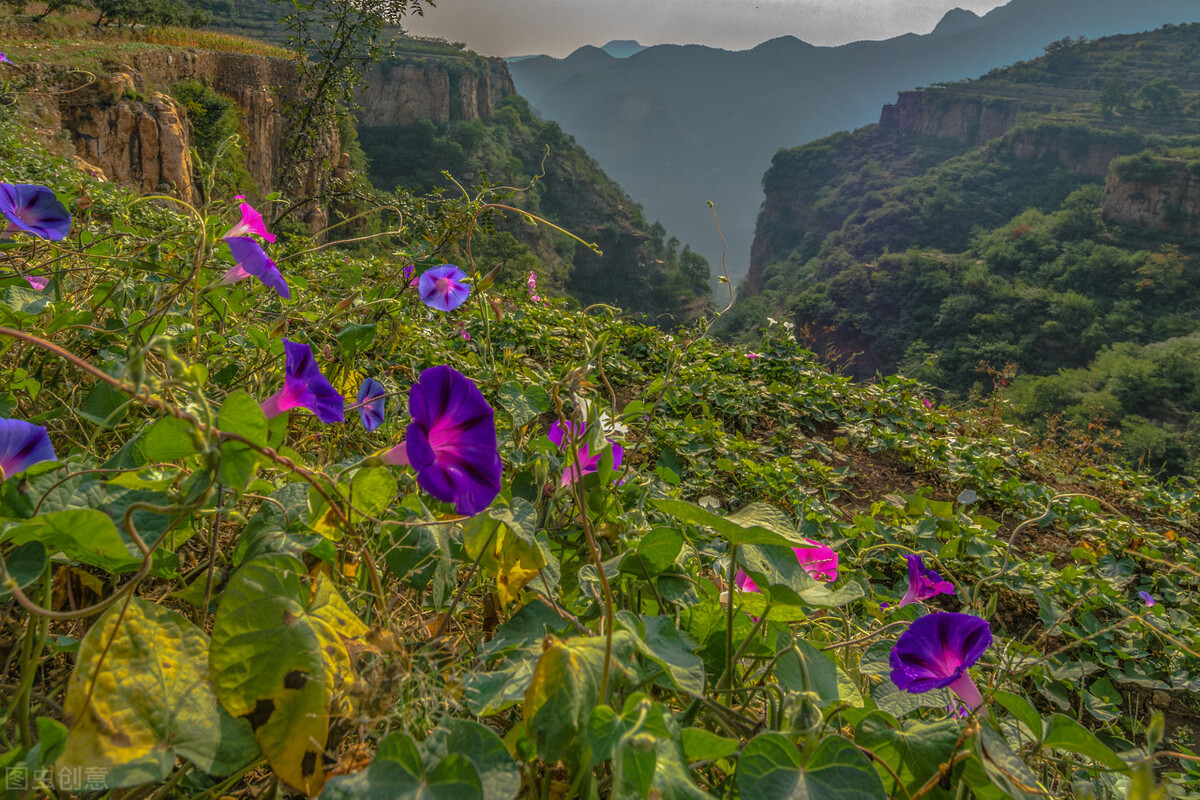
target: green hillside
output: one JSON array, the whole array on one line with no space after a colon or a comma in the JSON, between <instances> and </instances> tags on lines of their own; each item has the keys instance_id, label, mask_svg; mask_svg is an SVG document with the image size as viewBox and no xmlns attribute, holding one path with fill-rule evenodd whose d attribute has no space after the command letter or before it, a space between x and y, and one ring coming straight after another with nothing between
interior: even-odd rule
<instances>
[{"instance_id":1,"label":"green hillside","mask_svg":"<svg viewBox=\"0 0 1200 800\"><path fill-rule=\"evenodd\" d=\"M829 372L776 324L748 350L712 341L701 324L667 333L596 309L586 313L532 299L522 281L475 287L463 307L444 312L421 301L391 259L287 235L267 247L293 292L286 300L254 279L222 285L231 257L218 237L239 214L233 198L213 196L193 214L83 173L32 144L21 104L0 104L0 182L45 185L74 213L68 236L50 243L21 233L0 243L0 396L7 438L17 421L46 432L57 457L24 465L5 448L0 488L0 751L7 791L66 796L86 792L203 799L300 793L323 798L443 797L514 800L562 796L766 800L803 791L829 800L1188 797L1195 787L1200 695L1200 499L1193 481L1163 483L1052 442L1038 445L991 414L931 405L928 387L903 377L863 386ZM968 619L991 630L976 654L956 667L980 693L968 709L945 686L901 689L893 655L929 620ZM411 442L427 435L434 460L456 458L462 426L487 429L501 478L481 511L435 489ZM351 398L363 377L378 378L389 398L385 422L368 432L348 401L343 422L323 423L301 407L266 418L279 386L314 371ZM914 553L953 588L905 605ZM792 548L828 546L839 559L832 583L810 578ZM449 368L471 386L446 397L418 388ZM550 437L572 421L590 433L564 449ZM285 379L285 347L299 344L312 357ZM437 234L459 221L431 212L412 228ZM762 588L731 589L740 568ZM460 402L487 408L453 423Z\"/></svg>"},{"instance_id":2,"label":"green hillside","mask_svg":"<svg viewBox=\"0 0 1200 800\"><path fill-rule=\"evenodd\" d=\"M1170 193L1184 185L1200 144L1200 25L1184 25L1136 35L1056 43L1043 58L994 71L981 79L909 93L881 123L778 153L764 181L767 198L759 219L752 272L722 330L727 337L752 338L767 316L788 318L861 377L903 370L959 398L994 388L982 365L1017 374L1020 390L1005 395L1025 422L1044 426L1044 413L1060 413L1076 423L1129 429L1119 445L1126 457L1177 472L1194 472L1197 463L1191 376L1200 372L1192 350L1163 344L1181 363L1181 377L1161 383L1154 403L1103 386L1126 379L1108 371L1150 352L1140 348L1200 332L1200 240L1192 228L1199 207ZM1038 380L1062 370L1088 370L1091 389L1068 377L1054 378L1057 395ZM1130 215L1160 195L1173 198L1148 215ZM990 124L1000 132L991 140L980 130ZM1124 357L1103 356L1116 348Z\"/></svg>"}]
</instances>

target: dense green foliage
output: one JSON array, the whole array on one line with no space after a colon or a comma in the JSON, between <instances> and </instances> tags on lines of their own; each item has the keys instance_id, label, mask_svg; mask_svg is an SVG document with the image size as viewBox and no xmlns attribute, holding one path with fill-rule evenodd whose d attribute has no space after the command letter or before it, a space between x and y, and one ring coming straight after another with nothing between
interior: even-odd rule
<instances>
[{"instance_id":1,"label":"dense green foliage","mask_svg":"<svg viewBox=\"0 0 1200 800\"><path fill-rule=\"evenodd\" d=\"M778 154L764 182L769 200L760 217L757 247L762 262L721 329L727 336L752 339L768 315L790 319L823 349L854 361L848 369L861 376L904 370L959 398L994 388L981 365L1022 375L1013 410L1025 422L1044 428L1046 413L1060 413L1080 425L1095 423L1125 430L1121 453L1156 468L1193 473L1200 465L1188 382L1158 381L1154 403L1124 395L1119 402L1104 386L1128 376L1128 362L1144 357L1143 372L1159 370L1150 353L1168 351L1195 371L1195 352L1166 342L1200 332L1200 247L1195 238L1111 223L1101 213L1109 193L1123 189L1137 197L1175 176L1174 167L1194 161L1200 108L1200 24L1090 42L1070 41L1038 59L971 81L926 91L919 99L924 113L954 119L984 110L996 116L1019 113L1013 125L983 148L965 145L960 138L922 136L894 125L870 126ZM1194 210L1181 205L1156 222L1163 230L1185 229ZM1109 170L1119 184L1102 185Z\"/></svg>"},{"instance_id":2,"label":"dense green foliage","mask_svg":"<svg viewBox=\"0 0 1200 800\"><path fill-rule=\"evenodd\" d=\"M258 195L258 188L246 168L244 150L240 137L241 121L236 103L211 87L194 80L184 80L172 87L172 94L185 110L189 125L190 141L195 153L194 162L201 173L207 173L209 167L215 166L216 188L226 193Z\"/></svg>"},{"instance_id":3,"label":"dense green foliage","mask_svg":"<svg viewBox=\"0 0 1200 800\"><path fill-rule=\"evenodd\" d=\"M580 242L544 226L531 226L518 214L509 213L498 236L483 243L475 255L489 269L500 266L503 278L516 279L539 265L549 287L577 298L583 305L607 302L650 317L654 323L668 326L693 319L707 307L710 268L706 260L668 235L661 224L649 224L636 205L556 123L537 120L524 98L512 94L497 103L492 121L474 117L441 124L424 118L405 126L359 127L358 136L368 160L371 179L382 189L400 188L421 193L440 190L461 194L461 188L483 182L513 189L498 192L496 199L555 223L584 240ZM451 97L457 97L454 75L479 64L442 60L437 63L451 73ZM598 246L599 255L584 242Z\"/></svg>"},{"instance_id":4,"label":"dense green foliage","mask_svg":"<svg viewBox=\"0 0 1200 800\"><path fill-rule=\"evenodd\" d=\"M1031 451L1017 433L990 416L925 406L926 387L902 377L863 387L826 371L778 325L755 343L756 358L708 339L702 327L666 332L529 298L526 288L476 285L469 304L446 315L420 303L397 268L425 244L398 238L396 258L358 258L287 236L270 249L296 293L285 303L254 282L213 286L230 261L216 240L233 206L217 198L193 216L88 177L26 145L12 111L0 115L2 179L51 185L77 211L71 236L54 248L21 237L0 249L4 415L46 426L60 457L0 482L0 554L6 571L0 632L0 760L7 779L60 797L83 785L193 798L263 796L285 783L325 798L438 796L495 800L549 796L778 799L781 791L837 800L913 797L1153 799L1156 783L1177 798L1194 797L1192 706L1200 692L1200 580L1195 571L1200 499L1190 481L1165 485L1062 447ZM405 395L423 369L445 363L470 376L494 409L504 488L490 509L466 520L419 489L413 472L372 458L406 435ZM946 712L946 691L909 695L892 684L887 657L901 629L935 609L957 609L988 619L996 640L973 669L988 709L964 718ZM281 336L312 344L320 369L347 395L364 375L378 377L393 395L389 420L372 434L354 422L325 426L303 411L266 420L257 405L279 383ZM605 457L583 481L560 480L570 459L545 436L551 423L572 417L625 449L621 467ZM896 609L906 584L903 555L919 551L956 585L955 595ZM809 538L837 548L838 580L822 585L797 568L790 545ZM720 599L737 564L767 590ZM462 214L422 219L424 232L462 224ZM48 274L45 294L18 275Z\"/></svg>"}]
</instances>

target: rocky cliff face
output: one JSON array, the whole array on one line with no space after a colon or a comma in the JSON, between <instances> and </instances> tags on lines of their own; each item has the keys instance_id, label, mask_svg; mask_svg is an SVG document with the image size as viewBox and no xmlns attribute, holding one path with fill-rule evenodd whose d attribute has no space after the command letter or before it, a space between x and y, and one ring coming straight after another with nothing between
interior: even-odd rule
<instances>
[{"instance_id":1,"label":"rocky cliff face","mask_svg":"<svg viewBox=\"0 0 1200 800\"><path fill-rule=\"evenodd\" d=\"M277 176L284 159L285 122L280 109L280 97L296 90L295 69L289 61L261 56L171 48L122 54L106 62L97 82L81 90L58 95L55 102L39 104L39 115L50 133L68 131L77 156L85 167L146 192L165 192L186 200L195 199L187 113L168 93L173 84L188 79L202 82L236 102L241 109L247 170L263 195L277 189ZM406 125L422 117L441 122L476 119L491 120L496 103L516 91L503 60L466 57L414 59L380 65L367 75L367 85L360 98L363 125L378 126ZM346 160L336 136L321 144L322 155L332 169L316 171L305 180L310 193L345 170ZM315 209L308 222L313 230L324 225L324 213Z\"/></svg>"},{"instance_id":2,"label":"rocky cliff face","mask_svg":"<svg viewBox=\"0 0 1200 800\"><path fill-rule=\"evenodd\" d=\"M496 103L516 91L506 65L500 58L464 57L460 59L444 58L417 59L381 64L368 72L365 89L358 98L360 124L366 127L384 127L408 125L418 119L428 119L438 122L479 119L490 122Z\"/></svg>"},{"instance_id":3,"label":"rocky cliff face","mask_svg":"<svg viewBox=\"0 0 1200 800\"><path fill-rule=\"evenodd\" d=\"M1033 161L1050 160L1069 172L1096 177L1103 177L1108 174L1110 165L1115 158L1135 151L1136 146L1132 148L1116 140L1104 141L1080 142L1064 135L1062 131L1021 131L1005 137L993 146L985 149L983 156L985 161L999 154L1006 154L1019 159Z\"/></svg>"},{"instance_id":4,"label":"rocky cliff face","mask_svg":"<svg viewBox=\"0 0 1200 800\"><path fill-rule=\"evenodd\" d=\"M1170 234L1186 236L1200 236L1200 175L1183 160L1163 158L1158 161L1159 169L1156 175L1122 177L1119 170L1110 175L1106 184L1102 212L1105 220L1113 223L1131 225Z\"/></svg>"},{"instance_id":5,"label":"rocky cliff face","mask_svg":"<svg viewBox=\"0 0 1200 800\"><path fill-rule=\"evenodd\" d=\"M253 55L165 48L124 54L108 60L95 83L80 90L57 95L54 104L39 104L40 120L50 129L69 133L77 155L87 167L146 192L165 192L186 200L195 199L187 113L168 93L172 84L189 79L205 83L236 102L241 110L247 169L263 195L277 189L277 175L284 156L285 123L279 108L279 96L295 90L295 69L289 61ZM340 163L340 143L335 135L321 144L322 155L332 164ZM307 179L311 189L328 180L332 172L317 171ZM309 218L310 227L321 227L324 213L314 209Z\"/></svg>"},{"instance_id":6,"label":"rocky cliff face","mask_svg":"<svg viewBox=\"0 0 1200 800\"><path fill-rule=\"evenodd\" d=\"M101 78L83 97L59 103L61 126L72 135L77 155L86 168L99 172L108 178L137 188L144 193L168 193L189 201L193 199L193 183L186 113L169 95L154 91L147 95L136 90L132 76L125 71ZM82 103L89 99L96 101L88 106Z\"/></svg>"},{"instance_id":7,"label":"rocky cliff face","mask_svg":"<svg viewBox=\"0 0 1200 800\"><path fill-rule=\"evenodd\" d=\"M1018 112L1038 109L1036 104L1022 103L1011 99L963 95L934 90L930 91L911 91L899 93L897 103L883 106L879 124L886 128L895 128L919 134L954 139L973 145L981 145L1002 135L1014 125Z\"/></svg>"}]
</instances>

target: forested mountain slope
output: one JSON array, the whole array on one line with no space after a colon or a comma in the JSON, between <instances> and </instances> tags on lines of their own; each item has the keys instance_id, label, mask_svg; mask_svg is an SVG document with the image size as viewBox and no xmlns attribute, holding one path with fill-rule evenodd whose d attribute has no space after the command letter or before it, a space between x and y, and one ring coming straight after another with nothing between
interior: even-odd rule
<instances>
[{"instance_id":1,"label":"forested mountain slope","mask_svg":"<svg viewBox=\"0 0 1200 800\"><path fill-rule=\"evenodd\" d=\"M1012 362L1027 413L1061 411L1083 423L1101 417L1141 431L1125 452L1182 470L1190 463L1192 415L1200 408L1191 386L1200 368L1188 349L1166 345L1184 368L1151 403L1110 386L1128 376L1094 376L1086 387L1077 381L1048 402L1030 384L1061 369L1083 369L1119 342L1141 347L1200 331L1196 178L1200 141L1200 24L1090 41L1065 40L1042 58L994 71L981 79L907 94L883 111L880 123L778 153L764 181L766 198L758 223L751 273L723 329L728 336L747 335L769 316L785 316L843 355L856 354L851 370L863 376L906 368L957 396L991 386L979 364L1001 369Z\"/></svg>"},{"instance_id":2,"label":"forested mountain slope","mask_svg":"<svg viewBox=\"0 0 1200 800\"><path fill-rule=\"evenodd\" d=\"M1192 0L1013 0L981 17L963 10L951 11L935 30L925 35L908 34L883 41L858 41L835 47L817 47L805 42L805 16L798 12L793 27L772 40L738 53L699 45L659 45L620 60L594 47L581 49L565 59L529 58L510 65L519 90L542 115L559 123L654 217L716 265L724 249L705 201L715 201L727 243L730 271L738 280L746 273L761 194L760 179L775 151L869 123L896 93L934 82L978 76L989 69L1040 54L1044 45L1067 36L1098 36L1147 30L1164 24L1200 21L1200 5Z\"/></svg>"},{"instance_id":3,"label":"forested mountain slope","mask_svg":"<svg viewBox=\"0 0 1200 800\"><path fill-rule=\"evenodd\" d=\"M446 191L449 197L491 186L512 187L487 194L490 198L542 217L580 238L574 239L548 226L532 226L512 211L499 223L502 233L481 241L476 255L489 269L500 265L511 275L537 268L549 286L577 298L582 304L609 303L650 317L665 327L694 318L708 306L709 266L706 260L668 234L661 224L648 222L640 208L557 123L537 120L525 99L515 92L505 64L443 43L403 40L396 54L368 74L358 113L358 138L366 157L366 169L377 188L422 193Z\"/></svg>"}]
</instances>

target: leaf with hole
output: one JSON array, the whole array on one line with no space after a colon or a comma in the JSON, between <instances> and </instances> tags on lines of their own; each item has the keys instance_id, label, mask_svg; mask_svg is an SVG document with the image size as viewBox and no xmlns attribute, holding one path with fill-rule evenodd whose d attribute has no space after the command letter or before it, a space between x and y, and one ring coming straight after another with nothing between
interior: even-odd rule
<instances>
[{"instance_id":1,"label":"leaf with hole","mask_svg":"<svg viewBox=\"0 0 1200 800\"><path fill-rule=\"evenodd\" d=\"M233 575L223 593L214 624L209 664L218 699L232 716L248 719L264 755L277 775L289 785L314 795L325 781L323 755L331 714L345 711L343 698L355 679L348 642L358 646L367 629L348 608L327 580L319 577L310 590L302 562L291 556L271 553L248 561Z\"/></svg>"}]
</instances>

